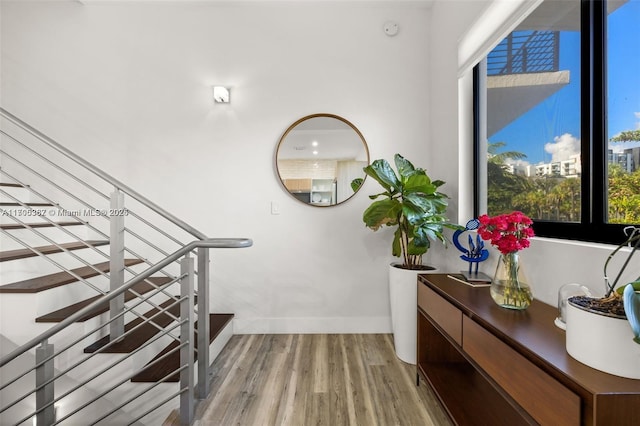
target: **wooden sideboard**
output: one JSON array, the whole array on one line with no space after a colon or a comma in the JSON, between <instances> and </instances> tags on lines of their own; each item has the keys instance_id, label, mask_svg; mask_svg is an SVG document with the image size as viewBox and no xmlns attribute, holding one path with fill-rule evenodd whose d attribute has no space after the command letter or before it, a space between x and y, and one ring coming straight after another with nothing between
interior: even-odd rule
<instances>
[{"instance_id":1,"label":"wooden sideboard","mask_svg":"<svg viewBox=\"0 0 640 426\"><path fill-rule=\"evenodd\" d=\"M519 425L523 424L562 425L592 425L611 426L640 425L640 380L626 379L595 370L573 359L565 350L565 333L554 325L557 309L536 300L526 311L509 310L496 305L491 298L488 287L472 287L450 278L445 274L426 274L418 276L417 374L428 382L454 422L460 425ZM612 363L616 361L615 348L611 348Z\"/></svg>"}]
</instances>

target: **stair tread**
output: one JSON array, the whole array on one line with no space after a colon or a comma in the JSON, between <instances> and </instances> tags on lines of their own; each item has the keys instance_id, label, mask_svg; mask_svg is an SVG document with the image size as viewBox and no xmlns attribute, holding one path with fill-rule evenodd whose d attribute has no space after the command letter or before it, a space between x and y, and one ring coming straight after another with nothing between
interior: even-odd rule
<instances>
[{"instance_id":1,"label":"stair tread","mask_svg":"<svg viewBox=\"0 0 640 426\"><path fill-rule=\"evenodd\" d=\"M18 249L0 252L0 262L5 261L14 260L37 256L39 256L31 250L24 247L24 249ZM81 241L58 244L62 247L68 250L73 250L87 248L87 245L95 247L109 244L109 242L105 240L89 240L85 241ZM46 246L34 247L34 249L44 254L50 254L62 252L62 249L55 245L50 245Z\"/></svg>"},{"instance_id":2,"label":"stair tread","mask_svg":"<svg viewBox=\"0 0 640 426\"><path fill-rule=\"evenodd\" d=\"M0 286L0 293L35 293L78 281L75 276L68 272L63 271L20 281ZM110 263L107 261L90 266L78 267L70 271L84 279L100 275L96 269L102 272L108 272L110 269ZM136 264L143 263L143 259L125 259L125 266L131 266Z\"/></svg>"},{"instance_id":3,"label":"stair tread","mask_svg":"<svg viewBox=\"0 0 640 426\"><path fill-rule=\"evenodd\" d=\"M159 328L150 323L153 322L161 328L165 328L174 321L172 317L164 313L160 313L150 321L142 325L121 340L105 349L102 353L129 353L143 345L147 341L160 332ZM158 305L178 318L180 310L180 303L175 303L177 299L168 299L160 305ZM84 353L92 353L105 346L110 342L108 335L90 345L84 349ZM141 324L144 320L138 317L126 324L125 325L125 332L130 330ZM160 311L155 307L142 315L146 318L150 318ZM168 308L171 304L175 304Z\"/></svg>"},{"instance_id":4,"label":"stair tread","mask_svg":"<svg viewBox=\"0 0 640 426\"><path fill-rule=\"evenodd\" d=\"M74 304L65 307L36 318L36 323L43 323L60 322L93 302L102 296L98 295ZM109 308L109 304L105 304L80 318L77 322L83 322L87 320L103 313L108 312ZM138 294L144 294L154 289L154 286L143 281L134 285L133 288ZM147 279L156 285L161 285L170 281L171 279L167 277L151 277ZM137 296L128 290L125 294L125 301L131 300Z\"/></svg>"},{"instance_id":5,"label":"stair tread","mask_svg":"<svg viewBox=\"0 0 640 426\"><path fill-rule=\"evenodd\" d=\"M35 206L40 207L51 207L55 205L47 202L28 202L20 204L21 203L13 202L0 202L0 206L5 206L20 207L23 205L35 207Z\"/></svg>"},{"instance_id":6,"label":"stair tread","mask_svg":"<svg viewBox=\"0 0 640 426\"><path fill-rule=\"evenodd\" d=\"M180 363L180 352L176 351L154 365L149 365L157 359L178 346L180 342L174 341L167 346L157 355L137 374L130 380L133 382L156 382L161 380L166 376L170 374L178 368ZM209 343L213 342L226 325L233 319L234 314L209 314L210 324ZM179 373L176 372L164 381L169 382L175 382L179 381ZM197 358L197 352L194 356L194 362ZM195 325L197 330L197 321ZM196 350L197 348L197 339L196 341Z\"/></svg>"},{"instance_id":7,"label":"stair tread","mask_svg":"<svg viewBox=\"0 0 640 426\"><path fill-rule=\"evenodd\" d=\"M67 222L55 222L51 223L47 222L33 223L29 223L28 226L32 228L41 228L59 226L70 226L83 225L83 222L73 221ZM27 225L18 223L14 223L12 224L4 224L0 225L1 229L9 230L20 229L27 229Z\"/></svg>"}]
</instances>

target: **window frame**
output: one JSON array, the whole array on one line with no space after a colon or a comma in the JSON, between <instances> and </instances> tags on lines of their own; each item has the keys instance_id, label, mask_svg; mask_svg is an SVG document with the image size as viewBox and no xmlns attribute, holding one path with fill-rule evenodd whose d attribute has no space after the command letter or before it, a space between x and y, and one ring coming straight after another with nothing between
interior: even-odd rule
<instances>
[{"instance_id":1,"label":"window frame","mask_svg":"<svg viewBox=\"0 0 640 426\"><path fill-rule=\"evenodd\" d=\"M607 29L607 1L581 0L580 66L581 78L580 96L581 100L581 161L582 165L581 184L581 222L563 222L534 220L533 227L537 236L581 241L620 244L626 240L624 229L629 224L614 224L606 223L608 178L607 174L608 148L606 110L607 112L607 74L606 51ZM474 182L474 215L477 217L485 212L479 211L483 201L478 198L487 192L481 190L481 182L484 177L480 175L482 168L480 162L484 157L481 152L482 146L480 139L480 66L476 65L473 70L473 94Z\"/></svg>"}]
</instances>

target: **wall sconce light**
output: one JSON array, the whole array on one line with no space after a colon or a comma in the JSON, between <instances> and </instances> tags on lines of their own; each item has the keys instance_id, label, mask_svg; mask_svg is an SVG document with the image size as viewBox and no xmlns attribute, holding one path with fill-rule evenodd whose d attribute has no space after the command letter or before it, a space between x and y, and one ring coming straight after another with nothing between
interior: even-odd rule
<instances>
[{"instance_id":1,"label":"wall sconce light","mask_svg":"<svg viewBox=\"0 0 640 426\"><path fill-rule=\"evenodd\" d=\"M213 89L213 95L215 103L230 103L230 88L222 86L214 86Z\"/></svg>"}]
</instances>

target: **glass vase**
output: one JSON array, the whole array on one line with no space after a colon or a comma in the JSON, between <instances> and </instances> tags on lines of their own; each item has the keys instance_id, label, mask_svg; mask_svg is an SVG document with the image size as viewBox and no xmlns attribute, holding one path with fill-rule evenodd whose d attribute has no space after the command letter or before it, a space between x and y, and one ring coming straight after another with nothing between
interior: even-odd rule
<instances>
[{"instance_id":1,"label":"glass vase","mask_svg":"<svg viewBox=\"0 0 640 426\"><path fill-rule=\"evenodd\" d=\"M533 301L533 296L530 288L524 275L520 257L516 251L512 253L501 254L497 265L495 274L490 287L490 293L493 299L499 306L510 309L519 310L527 309Z\"/></svg>"}]
</instances>

